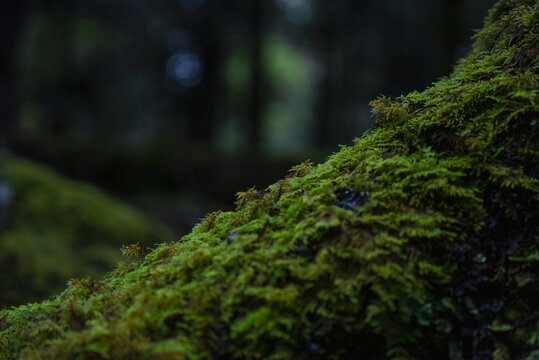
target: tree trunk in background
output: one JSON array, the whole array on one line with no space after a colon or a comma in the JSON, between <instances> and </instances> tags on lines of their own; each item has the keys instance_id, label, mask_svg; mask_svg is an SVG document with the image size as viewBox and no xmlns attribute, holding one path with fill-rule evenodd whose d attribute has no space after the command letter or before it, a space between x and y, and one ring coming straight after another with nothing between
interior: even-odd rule
<instances>
[{"instance_id":1,"label":"tree trunk in background","mask_svg":"<svg viewBox=\"0 0 539 360\"><path fill-rule=\"evenodd\" d=\"M355 80L353 76L357 66L354 51L354 36L359 33L357 27L358 19L361 13L353 11L363 5L363 1L357 2L346 0L340 0L338 3L337 14L339 54L340 58L340 68L338 72L339 77L338 85L339 87L337 92L338 96L336 100L334 118L340 119L333 126L336 131L333 141L342 144L350 141L350 127L352 123L355 104L357 101L358 94L355 90ZM353 134L359 136L362 134Z\"/></svg>"},{"instance_id":2,"label":"tree trunk in background","mask_svg":"<svg viewBox=\"0 0 539 360\"><path fill-rule=\"evenodd\" d=\"M187 96L184 105L189 116L190 128L190 137L197 140L202 141L209 146L211 146L215 131L216 124L219 120L218 105L221 92L221 78L222 48L221 39L219 32L221 27L220 22L222 18L220 2L213 2L207 5L210 6L208 17L208 22L213 26L205 26L202 22L198 28L199 39L202 50L202 64L204 71L202 82L194 88L188 90Z\"/></svg>"},{"instance_id":3,"label":"tree trunk in background","mask_svg":"<svg viewBox=\"0 0 539 360\"><path fill-rule=\"evenodd\" d=\"M263 102L263 70L262 57L263 35L263 0L252 0L251 7L251 22L250 26L251 36L250 50L251 66L250 102L249 104L247 133L248 145L251 150L256 150L259 146L261 137L262 114L264 105Z\"/></svg>"},{"instance_id":4,"label":"tree trunk in background","mask_svg":"<svg viewBox=\"0 0 539 360\"><path fill-rule=\"evenodd\" d=\"M319 113L316 128L316 145L322 147L332 146L344 136L338 135L346 131L348 122L346 118L352 99L356 99L357 94L352 94L354 85L351 73L354 69L352 62L353 58L348 47L350 39L354 32L354 24L351 20L355 21L357 18L348 13L351 8L349 0L337 0L332 2L325 2L321 5L325 15L324 24L320 35L323 39L324 45L324 78L320 85ZM348 138L349 133L343 137Z\"/></svg>"},{"instance_id":5,"label":"tree trunk in background","mask_svg":"<svg viewBox=\"0 0 539 360\"><path fill-rule=\"evenodd\" d=\"M76 13L76 7L72 1L47 1L47 7L56 20L54 24L54 34L56 41L57 53L59 58L58 62L64 66L65 70L61 72L56 80L59 84L55 87L59 90L56 94L46 87L40 89L42 98L41 102L46 107L50 108L49 118L51 126L51 130L56 133L64 133L69 130L70 124L73 120L70 116L69 104L73 102L69 100L78 89L75 89L73 69L73 40L71 34L74 22L73 18Z\"/></svg>"},{"instance_id":6,"label":"tree trunk in background","mask_svg":"<svg viewBox=\"0 0 539 360\"><path fill-rule=\"evenodd\" d=\"M17 44L21 27L23 20L23 10L26 4L24 0L2 0L0 3L0 112L1 116L0 121L0 148L7 146L7 142L8 134L16 116L17 92L16 71L14 58L17 50Z\"/></svg>"},{"instance_id":7,"label":"tree trunk in background","mask_svg":"<svg viewBox=\"0 0 539 360\"><path fill-rule=\"evenodd\" d=\"M320 94L318 104L319 108L316 127L316 145L320 147L325 147L330 145L331 136L330 131L333 118L333 112L336 88L335 83L336 59L336 39L337 27L336 4L332 2L325 2L320 5L324 10L324 20L320 36L323 40L324 45L323 52L323 65L324 71L323 80L321 81L318 93Z\"/></svg>"},{"instance_id":8,"label":"tree trunk in background","mask_svg":"<svg viewBox=\"0 0 539 360\"><path fill-rule=\"evenodd\" d=\"M462 0L443 0L441 5L439 27L440 25L439 32L440 36L442 53L440 58L439 69L439 73L443 75L448 75L455 61L455 57L459 43L459 15L458 11L461 1Z\"/></svg>"}]
</instances>

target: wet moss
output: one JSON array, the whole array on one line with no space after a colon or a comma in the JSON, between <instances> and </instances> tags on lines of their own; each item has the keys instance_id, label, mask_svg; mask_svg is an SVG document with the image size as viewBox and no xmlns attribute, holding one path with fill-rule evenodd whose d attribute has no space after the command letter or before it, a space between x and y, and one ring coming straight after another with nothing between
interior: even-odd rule
<instances>
[{"instance_id":1,"label":"wet moss","mask_svg":"<svg viewBox=\"0 0 539 360\"><path fill-rule=\"evenodd\" d=\"M369 359L534 359L539 356L538 267L539 249L538 220L539 181L536 176L539 151L538 126L538 23L539 4L530 0L500 1L489 15L484 29L476 34L474 52L458 64L453 73L422 92L415 92L397 99L380 98L372 103L378 126L318 166L299 165L284 179L262 191L251 189L238 195L237 211L212 213L180 241L160 245L134 265L121 266L102 281L90 285L72 283L62 294L48 301L0 313L0 335L3 358L189 359L210 358L267 359L313 358L326 359L364 358ZM369 194L368 201L346 210L338 206L339 200L333 189L358 189Z\"/></svg>"},{"instance_id":2,"label":"wet moss","mask_svg":"<svg viewBox=\"0 0 539 360\"><path fill-rule=\"evenodd\" d=\"M90 186L65 179L43 167L3 152L0 156L0 181L5 195L1 207L2 218L0 233L0 306L10 306L40 300L58 293L65 287L68 280L74 277L101 277L107 272L112 270L121 258L119 247L124 243L139 242L147 246L155 243L173 239L173 235L163 227L148 220L133 209L112 199Z\"/></svg>"}]
</instances>

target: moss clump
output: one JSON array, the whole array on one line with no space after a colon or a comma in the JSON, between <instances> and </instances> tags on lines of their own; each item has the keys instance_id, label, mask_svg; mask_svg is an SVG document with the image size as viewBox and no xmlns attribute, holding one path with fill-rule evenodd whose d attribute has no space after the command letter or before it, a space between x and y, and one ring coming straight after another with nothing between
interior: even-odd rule
<instances>
[{"instance_id":1,"label":"moss clump","mask_svg":"<svg viewBox=\"0 0 539 360\"><path fill-rule=\"evenodd\" d=\"M458 64L453 74L421 93L413 93L395 100L381 98L373 104L375 114L381 114L378 127L357 141L356 146L344 147L325 163L314 167L307 163L294 168L287 177L263 191L252 189L239 195L236 212L211 214L179 242L160 245L133 267L120 267L101 282L73 283L59 296L48 301L0 313L4 359L76 359L197 359L208 358L275 359L307 358L332 359L362 358L369 359L535 359L539 354L539 313L536 306L539 297L538 178L538 9L536 0L501 1L491 13L484 29L477 34L473 53ZM345 199L347 206L336 206Z\"/></svg>"},{"instance_id":2,"label":"moss clump","mask_svg":"<svg viewBox=\"0 0 539 360\"><path fill-rule=\"evenodd\" d=\"M146 246L168 239L173 239L171 234L161 226L154 224L132 209L113 200L90 186L67 180L42 167L8 154L0 154L0 182L10 189L4 196L8 201L2 206L3 217L0 232L0 307L40 300L57 293L64 288L68 279L75 277L101 277L107 272L112 270L121 257L119 247L124 243L139 242Z\"/></svg>"}]
</instances>

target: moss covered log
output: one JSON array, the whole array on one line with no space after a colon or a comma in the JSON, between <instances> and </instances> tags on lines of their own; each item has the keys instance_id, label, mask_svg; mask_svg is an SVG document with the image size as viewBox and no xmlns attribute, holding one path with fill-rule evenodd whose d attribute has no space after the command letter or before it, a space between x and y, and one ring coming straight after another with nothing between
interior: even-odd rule
<instances>
[{"instance_id":1,"label":"moss covered log","mask_svg":"<svg viewBox=\"0 0 539 360\"><path fill-rule=\"evenodd\" d=\"M371 103L378 124L352 146L343 148L318 167L308 162L293 167L287 177L263 190L250 189L238 194L237 211L211 213L179 242L161 244L145 256L136 246L126 250L129 255L141 255L136 265L121 266L101 281L72 281L64 292L50 300L0 313L0 343L2 359L313 359L539 359L539 269L538 205L539 195L538 2L529 0L502 0L491 10L483 29L476 34L473 52L459 63L452 74L425 90L394 99L381 97Z\"/></svg>"},{"instance_id":2,"label":"moss covered log","mask_svg":"<svg viewBox=\"0 0 539 360\"><path fill-rule=\"evenodd\" d=\"M46 168L6 153L0 153L0 181L4 200L0 206L1 219L0 224L0 307L15 305L41 300L57 293L65 287L68 280L74 277L89 277L100 278L107 272L112 270L121 259L119 248L122 244L133 242L148 246L167 239L172 240L174 236L163 227L150 221L130 207L118 203L91 186L65 179Z\"/></svg>"}]
</instances>

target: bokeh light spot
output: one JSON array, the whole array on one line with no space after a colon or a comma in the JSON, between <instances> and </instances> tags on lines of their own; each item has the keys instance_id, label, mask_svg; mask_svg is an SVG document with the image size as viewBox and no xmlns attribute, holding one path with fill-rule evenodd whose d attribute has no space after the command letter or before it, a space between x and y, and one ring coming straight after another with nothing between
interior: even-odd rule
<instances>
[{"instance_id":1,"label":"bokeh light spot","mask_svg":"<svg viewBox=\"0 0 539 360\"><path fill-rule=\"evenodd\" d=\"M201 59L196 54L188 52L190 53L176 53L168 60L166 68L169 77L179 82L183 87L193 87L199 84L203 77L203 68Z\"/></svg>"}]
</instances>

